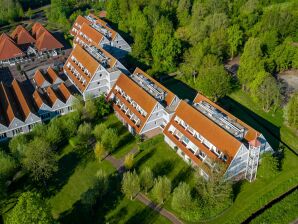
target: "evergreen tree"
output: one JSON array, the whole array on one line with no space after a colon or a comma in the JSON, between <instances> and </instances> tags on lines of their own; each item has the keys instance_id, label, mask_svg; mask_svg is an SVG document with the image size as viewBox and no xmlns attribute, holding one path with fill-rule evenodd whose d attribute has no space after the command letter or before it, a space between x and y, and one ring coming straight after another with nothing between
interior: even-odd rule
<instances>
[{"instance_id":1,"label":"evergreen tree","mask_svg":"<svg viewBox=\"0 0 298 224\"><path fill-rule=\"evenodd\" d=\"M150 168L148 167L146 167L141 171L140 176L140 182L142 190L146 193L147 193L149 189L153 186L154 183L153 174Z\"/></svg>"},{"instance_id":2,"label":"evergreen tree","mask_svg":"<svg viewBox=\"0 0 298 224\"><path fill-rule=\"evenodd\" d=\"M154 188L153 186L152 192L157 202L163 204L166 199L170 196L171 190L171 184L170 180L166 177L158 177L155 181Z\"/></svg>"}]
</instances>

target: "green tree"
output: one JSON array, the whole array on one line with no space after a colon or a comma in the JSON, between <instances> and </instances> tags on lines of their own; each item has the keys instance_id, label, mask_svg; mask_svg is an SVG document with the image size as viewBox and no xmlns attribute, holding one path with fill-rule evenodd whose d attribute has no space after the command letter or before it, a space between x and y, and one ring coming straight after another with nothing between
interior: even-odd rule
<instances>
[{"instance_id":1,"label":"green tree","mask_svg":"<svg viewBox=\"0 0 298 224\"><path fill-rule=\"evenodd\" d=\"M104 133L102 136L101 141L101 142L108 152L111 152L116 149L119 144L119 137L116 129L110 128L108 128Z\"/></svg>"},{"instance_id":2,"label":"green tree","mask_svg":"<svg viewBox=\"0 0 298 224\"><path fill-rule=\"evenodd\" d=\"M269 73L263 72L259 72L256 77L257 78L250 83L251 94L254 100L262 105L264 111L268 112L273 106L274 110L278 108L280 104L280 90L276 80Z\"/></svg>"},{"instance_id":3,"label":"green tree","mask_svg":"<svg viewBox=\"0 0 298 224\"><path fill-rule=\"evenodd\" d=\"M152 45L153 69L153 70L160 72L169 72L174 70L176 66L177 62L176 61L181 51L181 45L178 39L174 37L174 31L172 23L166 18L162 17L160 21L156 26L154 30Z\"/></svg>"},{"instance_id":4,"label":"green tree","mask_svg":"<svg viewBox=\"0 0 298 224\"><path fill-rule=\"evenodd\" d=\"M57 170L58 169L57 158L56 154L52 151L48 143L43 139L39 138L35 138L34 140L29 143L26 147L25 155L23 159L22 160L22 164L25 169L29 171L34 180L39 181L43 181L43 182L46 188L46 180L48 180Z\"/></svg>"},{"instance_id":5,"label":"green tree","mask_svg":"<svg viewBox=\"0 0 298 224\"><path fill-rule=\"evenodd\" d=\"M179 0L176 12L179 23L180 26L184 26L187 25L190 19L191 1L189 0Z\"/></svg>"},{"instance_id":6,"label":"green tree","mask_svg":"<svg viewBox=\"0 0 298 224\"><path fill-rule=\"evenodd\" d=\"M158 177L155 181L154 188L153 186L152 192L157 202L163 204L166 199L170 196L171 190L171 181L166 177Z\"/></svg>"},{"instance_id":7,"label":"green tree","mask_svg":"<svg viewBox=\"0 0 298 224\"><path fill-rule=\"evenodd\" d=\"M132 153L130 153L126 155L124 159L124 164L125 168L129 170L130 169L133 167L134 163L134 154Z\"/></svg>"},{"instance_id":8,"label":"green tree","mask_svg":"<svg viewBox=\"0 0 298 224\"><path fill-rule=\"evenodd\" d=\"M0 170L0 178L2 178L6 180L9 178L11 178L15 173L17 168L17 164L15 160L10 156L2 151L0 151L0 165L1 163Z\"/></svg>"},{"instance_id":9,"label":"green tree","mask_svg":"<svg viewBox=\"0 0 298 224\"><path fill-rule=\"evenodd\" d=\"M288 40L285 41L285 42L280 45L277 46L274 51L272 57L273 57L276 64L277 70L278 71L283 71L292 68L292 64L295 57L295 53L298 51L296 47L292 45L292 41Z\"/></svg>"},{"instance_id":10,"label":"green tree","mask_svg":"<svg viewBox=\"0 0 298 224\"><path fill-rule=\"evenodd\" d=\"M43 199L39 194L32 192L24 192L26 193L21 194L16 205L11 211L8 216L6 223L11 224L30 224L34 223L51 224L55 223L51 215L50 207L46 204L46 200Z\"/></svg>"},{"instance_id":11,"label":"green tree","mask_svg":"<svg viewBox=\"0 0 298 224\"><path fill-rule=\"evenodd\" d=\"M95 145L94 150L95 158L99 161L101 161L104 157L106 155L106 151L103 145L99 142L98 141Z\"/></svg>"},{"instance_id":12,"label":"green tree","mask_svg":"<svg viewBox=\"0 0 298 224\"><path fill-rule=\"evenodd\" d=\"M234 25L229 27L227 33L228 31L228 41L230 52L231 58L235 57L234 56L238 51L239 46L242 44L243 33L240 29L239 25L237 24Z\"/></svg>"},{"instance_id":13,"label":"green tree","mask_svg":"<svg viewBox=\"0 0 298 224\"><path fill-rule=\"evenodd\" d=\"M120 16L119 5L119 1L117 0L109 0L107 4L107 12L108 20L109 18L112 22L117 23L119 22L121 18Z\"/></svg>"},{"instance_id":14,"label":"green tree","mask_svg":"<svg viewBox=\"0 0 298 224\"><path fill-rule=\"evenodd\" d=\"M257 73L264 70L264 67L262 59L263 54L261 48L261 43L259 39L257 38L249 38L245 45L243 54L242 55L240 59L240 66L238 72L238 78L244 89L248 86L247 85L255 79Z\"/></svg>"},{"instance_id":15,"label":"green tree","mask_svg":"<svg viewBox=\"0 0 298 224\"><path fill-rule=\"evenodd\" d=\"M84 146L82 147L86 146L85 147L87 146L90 139L92 135L92 128L90 123L84 123L80 125L78 129L78 139L80 142L79 146Z\"/></svg>"},{"instance_id":16,"label":"green tree","mask_svg":"<svg viewBox=\"0 0 298 224\"><path fill-rule=\"evenodd\" d=\"M131 200L133 200L133 196L134 198L140 190L140 183L139 178L136 172L134 171L132 172L128 172L124 173L122 181L122 191L125 195L125 196Z\"/></svg>"},{"instance_id":17,"label":"green tree","mask_svg":"<svg viewBox=\"0 0 298 224\"><path fill-rule=\"evenodd\" d=\"M111 107L110 103L106 101L105 97L102 93L102 95L99 96L101 97L96 98L96 103L98 110L98 115L100 118L105 116L109 114L111 109Z\"/></svg>"},{"instance_id":18,"label":"green tree","mask_svg":"<svg viewBox=\"0 0 298 224\"><path fill-rule=\"evenodd\" d=\"M93 207L98 199L102 198L107 192L108 188L109 182L108 176L106 172L102 170L98 170L96 174L96 179L94 179L93 187L89 189L82 195L81 200L82 204L91 209L92 213L93 211Z\"/></svg>"},{"instance_id":19,"label":"green tree","mask_svg":"<svg viewBox=\"0 0 298 224\"><path fill-rule=\"evenodd\" d=\"M83 114L85 104L82 96L80 95L76 95L74 100L72 102L72 106L74 109L75 110L81 115Z\"/></svg>"},{"instance_id":20,"label":"green tree","mask_svg":"<svg viewBox=\"0 0 298 224\"><path fill-rule=\"evenodd\" d=\"M61 129L58 124L58 122L52 122L55 120L51 120L53 121L48 125L46 135L46 139L50 145L56 145L60 143L63 139L63 134Z\"/></svg>"},{"instance_id":21,"label":"green tree","mask_svg":"<svg viewBox=\"0 0 298 224\"><path fill-rule=\"evenodd\" d=\"M32 15L33 17L33 12L30 7L29 9L28 7L27 13L26 11L26 16L31 20Z\"/></svg>"},{"instance_id":22,"label":"green tree","mask_svg":"<svg viewBox=\"0 0 298 224\"><path fill-rule=\"evenodd\" d=\"M12 138L9 143L9 148L12 155L19 160L22 158L25 152L26 145L29 141L29 136L25 134L21 134L23 135L18 135Z\"/></svg>"},{"instance_id":23,"label":"green tree","mask_svg":"<svg viewBox=\"0 0 298 224\"><path fill-rule=\"evenodd\" d=\"M197 88L205 95L215 101L229 93L231 89L231 79L230 77L225 70L222 64L221 66L214 55L208 55L203 59L203 63L200 69L200 73L197 79Z\"/></svg>"},{"instance_id":24,"label":"green tree","mask_svg":"<svg viewBox=\"0 0 298 224\"><path fill-rule=\"evenodd\" d=\"M143 168L140 174L140 182L142 190L146 193L147 193L149 189L153 186L154 182L154 180L153 173L149 167L145 167L144 170Z\"/></svg>"},{"instance_id":25,"label":"green tree","mask_svg":"<svg viewBox=\"0 0 298 224\"><path fill-rule=\"evenodd\" d=\"M92 120L96 118L98 111L98 109L96 103L96 99L91 96L89 96L86 98L85 105L85 111L84 109L85 113L84 114L86 119Z\"/></svg>"},{"instance_id":26,"label":"green tree","mask_svg":"<svg viewBox=\"0 0 298 224\"><path fill-rule=\"evenodd\" d=\"M296 93L292 95L289 101L284 109L284 114L285 120L288 126L289 126L298 130L298 93Z\"/></svg>"},{"instance_id":27,"label":"green tree","mask_svg":"<svg viewBox=\"0 0 298 224\"><path fill-rule=\"evenodd\" d=\"M173 193L172 202L171 204L173 209L181 214L182 218L186 220L193 221L198 221L201 216L200 210L194 198L192 198L191 194L191 190L188 184L182 182L174 189Z\"/></svg>"},{"instance_id":28,"label":"green tree","mask_svg":"<svg viewBox=\"0 0 298 224\"><path fill-rule=\"evenodd\" d=\"M102 123L101 123L97 125L96 125L94 129L93 133L96 139L96 140L100 141L106 129L108 128L106 124Z\"/></svg>"}]
</instances>

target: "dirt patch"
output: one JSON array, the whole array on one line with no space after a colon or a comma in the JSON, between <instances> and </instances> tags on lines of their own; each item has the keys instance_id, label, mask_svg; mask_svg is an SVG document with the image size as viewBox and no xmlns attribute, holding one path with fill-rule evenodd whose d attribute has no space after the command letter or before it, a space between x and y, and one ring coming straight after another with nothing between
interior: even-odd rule
<instances>
[{"instance_id":1,"label":"dirt patch","mask_svg":"<svg viewBox=\"0 0 298 224\"><path fill-rule=\"evenodd\" d=\"M293 91L298 91L298 69L290 69L292 70L288 70L283 72L278 75L278 78L282 80L287 83L288 87Z\"/></svg>"}]
</instances>

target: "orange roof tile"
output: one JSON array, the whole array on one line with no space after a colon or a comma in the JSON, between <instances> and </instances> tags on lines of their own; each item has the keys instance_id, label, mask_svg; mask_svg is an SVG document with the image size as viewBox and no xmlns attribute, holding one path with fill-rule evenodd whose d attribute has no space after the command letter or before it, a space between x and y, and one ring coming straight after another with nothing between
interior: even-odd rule
<instances>
[{"instance_id":1,"label":"orange roof tile","mask_svg":"<svg viewBox=\"0 0 298 224\"><path fill-rule=\"evenodd\" d=\"M12 95L12 94L9 88L1 82L1 92L0 96L3 109L3 110L5 113L8 123L8 125L12 122L14 118L19 118L17 119L22 120L22 117L18 110L16 102Z\"/></svg>"},{"instance_id":2,"label":"orange roof tile","mask_svg":"<svg viewBox=\"0 0 298 224\"><path fill-rule=\"evenodd\" d=\"M58 97L54 90L50 87L49 86L46 90L46 92L51 104L50 106L52 107L59 98Z\"/></svg>"},{"instance_id":3,"label":"orange roof tile","mask_svg":"<svg viewBox=\"0 0 298 224\"><path fill-rule=\"evenodd\" d=\"M17 57L20 57L25 55L22 51L14 42L9 36L4 33L0 36L0 60L5 60Z\"/></svg>"},{"instance_id":4,"label":"orange roof tile","mask_svg":"<svg viewBox=\"0 0 298 224\"><path fill-rule=\"evenodd\" d=\"M17 100L19 104L20 108L22 111L25 119L27 118L32 111L32 108L29 107L32 105L29 105L29 100L25 98L24 94L20 86L20 85L17 80L13 80L12 85L12 89L13 89L15 93L15 97Z\"/></svg>"},{"instance_id":5,"label":"orange roof tile","mask_svg":"<svg viewBox=\"0 0 298 224\"><path fill-rule=\"evenodd\" d=\"M44 82L47 81L41 71L39 69L37 70L36 71L33 78L35 81L38 87L41 87Z\"/></svg>"},{"instance_id":6,"label":"orange roof tile","mask_svg":"<svg viewBox=\"0 0 298 224\"><path fill-rule=\"evenodd\" d=\"M212 121L195 108L184 101L181 101L178 106L174 115L171 119L174 119L176 115L189 125L205 138L209 141L231 159L235 156L239 148L242 143L237 139L219 126ZM191 140L195 140L195 136Z\"/></svg>"},{"instance_id":7,"label":"orange roof tile","mask_svg":"<svg viewBox=\"0 0 298 224\"><path fill-rule=\"evenodd\" d=\"M142 70L141 69L137 67L134 72L133 74L138 75L136 74L141 74L149 79L162 89L167 92L167 95L165 99L166 105L167 106L169 106L174 99L175 95L174 93L173 93L164 86L150 76Z\"/></svg>"},{"instance_id":8,"label":"orange roof tile","mask_svg":"<svg viewBox=\"0 0 298 224\"><path fill-rule=\"evenodd\" d=\"M71 94L69 90L64 83L61 83L59 86L59 90L61 94L64 99L65 102L70 98L72 94Z\"/></svg>"},{"instance_id":9,"label":"orange roof tile","mask_svg":"<svg viewBox=\"0 0 298 224\"><path fill-rule=\"evenodd\" d=\"M117 85L140 106L147 112L147 115L149 115L154 108L157 103L157 101L146 92L143 88L138 85L132 80L130 78L123 74L121 74L115 84L114 87Z\"/></svg>"},{"instance_id":10,"label":"orange roof tile","mask_svg":"<svg viewBox=\"0 0 298 224\"><path fill-rule=\"evenodd\" d=\"M88 24L84 23L82 26L82 27L79 32L79 33L81 32L86 35L92 40L91 44L93 44L95 46L99 46L99 45L103 38L103 35L94 29ZM82 36L81 34L80 36Z\"/></svg>"},{"instance_id":11,"label":"orange roof tile","mask_svg":"<svg viewBox=\"0 0 298 224\"><path fill-rule=\"evenodd\" d=\"M35 40L25 28L21 25L20 25L18 26L17 26L15 30L12 32L11 36L15 41L16 39L17 44L21 45L24 44L34 43L35 41Z\"/></svg>"},{"instance_id":12,"label":"orange roof tile","mask_svg":"<svg viewBox=\"0 0 298 224\"><path fill-rule=\"evenodd\" d=\"M247 130L246 134L245 135L245 140L248 142L255 139L260 135L260 133L236 117L213 102L206 97L201 94L197 94L197 95L194 100L194 103L197 103L201 101L205 101L207 102L216 108L224 113L229 117L232 119L237 121L240 125L244 126Z\"/></svg>"},{"instance_id":13,"label":"orange roof tile","mask_svg":"<svg viewBox=\"0 0 298 224\"><path fill-rule=\"evenodd\" d=\"M52 67L48 67L47 72L48 76L50 77L52 85L58 78L59 78L56 72Z\"/></svg>"},{"instance_id":14,"label":"orange roof tile","mask_svg":"<svg viewBox=\"0 0 298 224\"><path fill-rule=\"evenodd\" d=\"M65 63L64 67L63 67L69 77L70 77L71 81L75 83L75 84L81 92L84 92L85 88L86 90L86 85L83 85L77 78L70 70L71 69L68 69L66 65L68 64Z\"/></svg>"},{"instance_id":15,"label":"orange roof tile","mask_svg":"<svg viewBox=\"0 0 298 224\"><path fill-rule=\"evenodd\" d=\"M117 33L117 32L108 26L108 23L94 15L95 14L89 14L89 16L93 17L96 21L96 23L108 30L111 34L111 38L112 40L116 37Z\"/></svg>"},{"instance_id":16,"label":"orange roof tile","mask_svg":"<svg viewBox=\"0 0 298 224\"><path fill-rule=\"evenodd\" d=\"M35 90L33 94L33 99L39 109L44 103L44 101L40 93L36 90Z\"/></svg>"}]
</instances>

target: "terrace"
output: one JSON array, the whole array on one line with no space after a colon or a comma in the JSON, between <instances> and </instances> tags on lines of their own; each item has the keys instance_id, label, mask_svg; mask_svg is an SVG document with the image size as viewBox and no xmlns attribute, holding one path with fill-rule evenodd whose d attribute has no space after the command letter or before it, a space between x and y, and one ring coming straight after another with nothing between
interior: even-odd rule
<instances>
[{"instance_id":1,"label":"terrace","mask_svg":"<svg viewBox=\"0 0 298 224\"><path fill-rule=\"evenodd\" d=\"M129 77L131 77L131 79L157 100L160 101L164 101L168 92L165 91L148 78L141 74L133 74Z\"/></svg>"},{"instance_id":2,"label":"terrace","mask_svg":"<svg viewBox=\"0 0 298 224\"><path fill-rule=\"evenodd\" d=\"M112 35L110 31L108 30L103 26L98 23L97 24L97 19L92 17L93 16L88 15L84 17L92 23L91 26L93 28L102 34L108 39L112 39L111 38Z\"/></svg>"},{"instance_id":3,"label":"terrace","mask_svg":"<svg viewBox=\"0 0 298 224\"><path fill-rule=\"evenodd\" d=\"M194 103L193 106L207 117L224 129L235 137L239 139L243 139L247 130L234 119L232 119L227 115L210 104L205 101L202 101L198 103Z\"/></svg>"},{"instance_id":4,"label":"terrace","mask_svg":"<svg viewBox=\"0 0 298 224\"><path fill-rule=\"evenodd\" d=\"M100 62L100 64L106 68L109 68L109 64L110 58L109 58L99 49L93 46L85 46L84 49L89 53L99 62Z\"/></svg>"}]
</instances>

